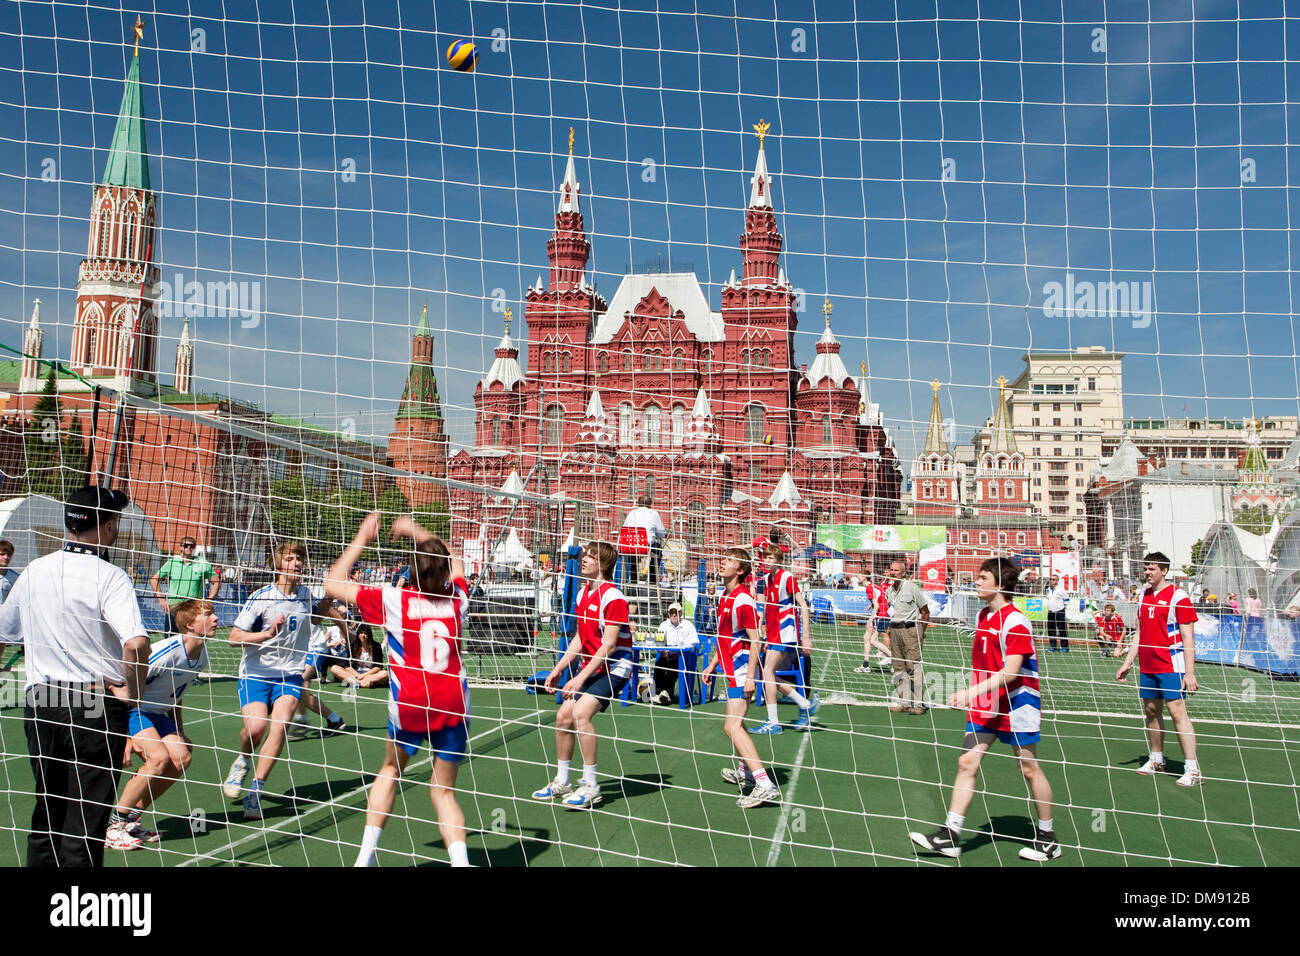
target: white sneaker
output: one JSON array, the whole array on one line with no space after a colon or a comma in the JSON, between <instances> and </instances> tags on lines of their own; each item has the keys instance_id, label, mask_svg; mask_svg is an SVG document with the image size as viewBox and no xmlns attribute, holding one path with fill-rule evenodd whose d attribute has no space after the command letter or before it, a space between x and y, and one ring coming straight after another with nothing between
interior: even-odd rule
<instances>
[{"instance_id":1,"label":"white sneaker","mask_svg":"<svg viewBox=\"0 0 1300 956\"><path fill-rule=\"evenodd\" d=\"M105 845L110 848L126 851L137 849L141 847L142 841L139 837L132 835L123 824L115 823L108 827L105 839Z\"/></svg>"},{"instance_id":2,"label":"white sneaker","mask_svg":"<svg viewBox=\"0 0 1300 956\"><path fill-rule=\"evenodd\" d=\"M226 797L231 800L239 799L243 789L243 782L249 769L248 762L241 756L232 763L228 776L223 785L223 792Z\"/></svg>"},{"instance_id":3,"label":"white sneaker","mask_svg":"<svg viewBox=\"0 0 1300 956\"><path fill-rule=\"evenodd\" d=\"M737 801L737 806L746 809L756 808L766 803L780 803L781 796L776 787L772 786L757 787L748 794L740 797Z\"/></svg>"},{"instance_id":4,"label":"white sneaker","mask_svg":"<svg viewBox=\"0 0 1300 956\"><path fill-rule=\"evenodd\" d=\"M602 802L602 797L599 785L582 783L573 793L562 801L563 805L569 809L589 809Z\"/></svg>"},{"instance_id":5,"label":"white sneaker","mask_svg":"<svg viewBox=\"0 0 1300 956\"><path fill-rule=\"evenodd\" d=\"M545 787L536 791L531 794L532 799L541 801L545 801L571 794L574 790L573 784L567 783L562 783L555 779Z\"/></svg>"},{"instance_id":6,"label":"white sneaker","mask_svg":"<svg viewBox=\"0 0 1300 956\"><path fill-rule=\"evenodd\" d=\"M863 674L873 673L873 669L869 664L865 663L852 669L854 673Z\"/></svg>"},{"instance_id":7,"label":"white sneaker","mask_svg":"<svg viewBox=\"0 0 1300 956\"><path fill-rule=\"evenodd\" d=\"M754 779L748 772L742 773L735 768L728 767L721 770L721 777L727 782L731 784L742 788L753 785Z\"/></svg>"},{"instance_id":8,"label":"white sneaker","mask_svg":"<svg viewBox=\"0 0 1300 956\"><path fill-rule=\"evenodd\" d=\"M1166 764L1161 761L1156 761L1149 758L1143 765L1135 771L1141 775L1149 775L1166 772Z\"/></svg>"},{"instance_id":9,"label":"white sneaker","mask_svg":"<svg viewBox=\"0 0 1300 956\"><path fill-rule=\"evenodd\" d=\"M1203 786L1204 782L1204 778L1199 770L1187 770L1176 782L1177 786L1188 788Z\"/></svg>"},{"instance_id":10,"label":"white sneaker","mask_svg":"<svg viewBox=\"0 0 1300 956\"><path fill-rule=\"evenodd\" d=\"M305 714L296 716L291 722L287 732L287 736L289 740L297 741L305 739L310 733L312 729Z\"/></svg>"},{"instance_id":11,"label":"white sneaker","mask_svg":"<svg viewBox=\"0 0 1300 956\"><path fill-rule=\"evenodd\" d=\"M245 796L243 803L243 820L259 820L263 819L263 812L260 800L260 790L251 790Z\"/></svg>"}]
</instances>

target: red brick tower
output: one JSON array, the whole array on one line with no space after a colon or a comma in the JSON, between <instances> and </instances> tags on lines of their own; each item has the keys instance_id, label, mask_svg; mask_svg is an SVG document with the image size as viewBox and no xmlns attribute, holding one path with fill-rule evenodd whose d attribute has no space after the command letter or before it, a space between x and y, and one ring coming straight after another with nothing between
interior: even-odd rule
<instances>
[{"instance_id":1,"label":"red brick tower","mask_svg":"<svg viewBox=\"0 0 1300 956\"><path fill-rule=\"evenodd\" d=\"M395 425L388 438L388 458L391 466L400 470L444 480L447 473L447 444L433 364L433 337L428 321L427 303L412 340L412 358L404 390L396 416ZM396 484L414 507L436 504L446 506L447 500L445 484L400 477Z\"/></svg>"}]
</instances>

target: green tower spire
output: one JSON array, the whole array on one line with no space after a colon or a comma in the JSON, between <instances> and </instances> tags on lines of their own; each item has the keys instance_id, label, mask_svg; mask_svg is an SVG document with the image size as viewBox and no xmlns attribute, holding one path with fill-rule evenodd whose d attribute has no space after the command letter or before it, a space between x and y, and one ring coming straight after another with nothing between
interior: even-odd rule
<instances>
[{"instance_id":1,"label":"green tower spire","mask_svg":"<svg viewBox=\"0 0 1300 956\"><path fill-rule=\"evenodd\" d=\"M433 336L428 320L426 303L412 341L412 361L396 418L400 420L412 418L427 419L442 419L436 378L432 365Z\"/></svg>"},{"instance_id":2,"label":"green tower spire","mask_svg":"<svg viewBox=\"0 0 1300 956\"><path fill-rule=\"evenodd\" d=\"M134 29L136 45L126 82L118 118L102 185L151 190L145 122L143 116L140 75L139 41L143 34L143 23L138 16Z\"/></svg>"}]
</instances>

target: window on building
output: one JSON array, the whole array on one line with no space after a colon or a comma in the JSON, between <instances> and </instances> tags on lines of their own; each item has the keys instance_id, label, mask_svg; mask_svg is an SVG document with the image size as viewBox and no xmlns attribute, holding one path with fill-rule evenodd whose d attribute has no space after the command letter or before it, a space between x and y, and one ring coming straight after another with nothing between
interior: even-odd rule
<instances>
[{"instance_id":1,"label":"window on building","mask_svg":"<svg viewBox=\"0 0 1300 956\"><path fill-rule=\"evenodd\" d=\"M623 350L623 366L625 371L631 371L633 366L633 355L631 350Z\"/></svg>"},{"instance_id":2,"label":"window on building","mask_svg":"<svg viewBox=\"0 0 1300 956\"><path fill-rule=\"evenodd\" d=\"M562 371L567 373L571 371L571 357L568 351L563 352L561 361L562 365Z\"/></svg>"},{"instance_id":3,"label":"window on building","mask_svg":"<svg viewBox=\"0 0 1300 956\"><path fill-rule=\"evenodd\" d=\"M1021 532L1017 532L1016 540L1017 546L1024 546L1026 543L1026 535L1023 531Z\"/></svg>"},{"instance_id":4,"label":"window on building","mask_svg":"<svg viewBox=\"0 0 1300 956\"><path fill-rule=\"evenodd\" d=\"M545 351L543 354L543 373L551 373L553 370L553 364L554 360L553 353L549 351Z\"/></svg>"},{"instance_id":5,"label":"window on building","mask_svg":"<svg viewBox=\"0 0 1300 956\"><path fill-rule=\"evenodd\" d=\"M674 370L682 370L684 367L684 350L678 349L673 354Z\"/></svg>"},{"instance_id":6,"label":"window on building","mask_svg":"<svg viewBox=\"0 0 1300 956\"><path fill-rule=\"evenodd\" d=\"M501 442L501 419L494 417L491 422L491 443L498 446Z\"/></svg>"},{"instance_id":7,"label":"window on building","mask_svg":"<svg viewBox=\"0 0 1300 956\"><path fill-rule=\"evenodd\" d=\"M1061 427L1061 418L1055 417L1052 421L1053 427Z\"/></svg>"},{"instance_id":8,"label":"window on building","mask_svg":"<svg viewBox=\"0 0 1300 956\"><path fill-rule=\"evenodd\" d=\"M655 499L656 489L655 475L653 473L645 475L644 484L645 495L652 499Z\"/></svg>"},{"instance_id":9,"label":"window on building","mask_svg":"<svg viewBox=\"0 0 1300 956\"><path fill-rule=\"evenodd\" d=\"M1083 449L1080 447L1076 447L1074 450L1074 455L1077 457L1082 457L1083 453Z\"/></svg>"},{"instance_id":10,"label":"window on building","mask_svg":"<svg viewBox=\"0 0 1300 956\"><path fill-rule=\"evenodd\" d=\"M1083 462L1075 462L1075 471L1084 471L1084 466Z\"/></svg>"},{"instance_id":11,"label":"window on building","mask_svg":"<svg viewBox=\"0 0 1300 956\"><path fill-rule=\"evenodd\" d=\"M644 412L645 444L649 447L658 447L661 442L661 412L658 406L652 404L647 407Z\"/></svg>"},{"instance_id":12,"label":"window on building","mask_svg":"<svg viewBox=\"0 0 1300 956\"><path fill-rule=\"evenodd\" d=\"M990 481L988 486L991 499L998 499L998 483L995 481Z\"/></svg>"},{"instance_id":13,"label":"window on building","mask_svg":"<svg viewBox=\"0 0 1300 956\"><path fill-rule=\"evenodd\" d=\"M830 415L824 415L822 421L822 445L832 445L832 420Z\"/></svg>"},{"instance_id":14,"label":"window on building","mask_svg":"<svg viewBox=\"0 0 1300 956\"><path fill-rule=\"evenodd\" d=\"M1065 394L1077 394L1077 384L1073 383L1067 383L1064 388Z\"/></svg>"},{"instance_id":15,"label":"window on building","mask_svg":"<svg viewBox=\"0 0 1300 956\"><path fill-rule=\"evenodd\" d=\"M922 486L923 492L922 497L925 499L930 499L933 497L932 492L932 483L929 481L925 481Z\"/></svg>"},{"instance_id":16,"label":"window on building","mask_svg":"<svg viewBox=\"0 0 1300 956\"><path fill-rule=\"evenodd\" d=\"M742 349L740 353L740 366L743 368L748 367L750 363L750 349Z\"/></svg>"},{"instance_id":17,"label":"window on building","mask_svg":"<svg viewBox=\"0 0 1300 956\"><path fill-rule=\"evenodd\" d=\"M937 497L941 499L947 499L947 482L937 482Z\"/></svg>"},{"instance_id":18,"label":"window on building","mask_svg":"<svg viewBox=\"0 0 1300 956\"><path fill-rule=\"evenodd\" d=\"M547 407L545 414L545 444L552 446L558 446L562 444L563 430L563 405L553 404Z\"/></svg>"},{"instance_id":19,"label":"window on building","mask_svg":"<svg viewBox=\"0 0 1300 956\"><path fill-rule=\"evenodd\" d=\"M606 353L602 351L598 356L597 368L599 373L603 374L608 371L608 362Z\"/></svg>"},{"instance_id":20,"label":"window on building","mask_svg":"<svg viewBox=\"0 0 1300 956\"><path fill-rule=\"evenodd\" d=\"M1040 487L1042 479L1039 477L1035 477L1033 480L1033 487Z\"/></svg>"},{"instance_id":21,"label":"window on building","mask_svg":"<svg viewBox=\"0 0 1300 956\"><path fill-rule=\"evenodd\" d=\"M1040 403L1036 402L1032 402L1032 411L1036 412L1040 410Z\"/></svg>"},{"instance_id":22,"label":"window on building","mask_svg":"<svg viewBox=\"0 0 1300 956\"><path fill-rule=\"evenodd\" d=\"M619 406L619 443L623 446L628 446L633 444L635 424L635 412L630 403L624 403Z\"/></svg>"},{"instance_id":23,"label":"window on building","mask_svg":"<svg viewBox=\"0 0 1300 956\"><path fill-rule=\"evenodd\" d=\"M1054 457L1060 457L1062 454L1062 449L1059 447L1054 447L1052 453Z\"/></svg>"},{"instance_id":24,"label":"window on building","mask_svg":"<svg viewBox=\"0 0 1300 956\"><path fill-rule=\"evenodd\" d=\"M960 544L969 544L969 532L960 532Z\"/></svg>"},{"instance_id":25,"label":"window on building","mask_svg":"<svg viewBox=\"0 0 1300 956\"><path fill-rule=\"evenodd\" d=\"M702 370L705 375L707 375L711 372L711 368L713 357L713 353L712 349L704 349L702 356Z\"/></svg>"},{"instance_id":26,"label":"window on building","mask_svg":"<svg viewBox=\"0 0 1300 956\"><path fill-rule=\"evenodd\" d=\"M591 502L578 501L576 505L575 516L575 538L579 543L595 538L594 508Z\"/></svg>"},{"instance_id":27,"label":"window on building","mask_svg":"<svg viewBox=\"0 0 1300 956\"><path fill-rule=\"evenodd\" d=\"M760 481L762 476L761 463L758 459L752 459L749 464L749 477L752 482Z\"/></svg>"},{"instance_id":28,"label":"window on building","mask_svg":"<svg viewBox=\"0 0 1300 956\"><path fill-rule=\"evenodd\" d=\"M1015 482L1008 480L1004 482L1003 496L1008 499L1016 497L1015 492Z\"/></svg>"},{"instance_id":29,"label":"window on building","mask_svg":"<svg viewBox=\"0 0 1300 956\"><path fill-rule=\"evenodd\" d=\"M987 531L981 531L979 537L979 543L982 545L987 545L989 542L989 535Z\"/></svg>"},{"instance_id":30,"label":"window on building","mask_svg":"<svg viewBox=\"0 0 1300 956\"><path fill-rule=\"evenodd\" d=\"M998 531L998 544L1001 546L1005 546L1007 543L1007 533L1004 531Z\"/></svg>"},{"instance_id":31,"label":"window on building","mask_svg":"<svg viewBox=\"0 0 1300 956\"><path fill-rule=\"evenodd\" d=\"M684 441L685 419L685 410L683 405L673 405L671 412L671 444L675 447L681 447Z\"/></svg>"},{"instance_id":32,"label":"window on building","mask_svg":"<svg viewBox=\"0 0 1300 956\"><path fill-rule=\"evenodd\" d=\"M635 475L629 475L628 480L628 499L634 506L638 504L637 481Z\"/></svg>"},{"instance_id":33,"label":"window on building","mask_svg":"<svg viewBox=\"0 0 1300 956\"><path fill-rule=\"evenodd\" d=\"M1036 427L1040 425L1040 420L1038 417L1034 417L1031 424Z\"/></svg>"},{"instance_id":34,"label":"window on building","mask_svg":"<svg viewBox=\"0 0 1300 956\"><path fill-rule=\"evenodd\" d=\"M1074 407L1074 411L1078 412L1082 412L1082 403L1075 402Z\"/></svg>"},{"instance_id":35,"label":"window on building","mask_svg":"<svg viewBox=\"0 0 1300 956\"><path fill-rule=\"evenodd\" d=\"M1089 377L1087 380L1087 389L1090 391L1096 391L1096 377Z\"/></svg>"},{"instance_id":36,"label":"window on building","mask_svg":"<svg viewBox=\"0 0 1300 956\"><path fill-rule=\"evenodd\" d=\"M752 444L759 444L763 442L766 434L765 410L761 404L753 403L746 407L746 441Z\"/></svg>"},{"instance_id":37,"label":"window on building","mask_svg":"<svg viewBox=\"0 0 1300 956\"><path fill-rule=\"evenodd\" d=\"M704 542L704 507L698 500L688 504L687 511L687 534L689 542L697 548L702 546Z\"/></svg>"},{"instance_id":38,"label":"window on building","mask_svg":"<svg viewBox=\"0 0 1300 956\"><path fill-rule=\"evenodd\" d=\"M1052 404L1052 411L1057 412L1061 411L1061 403L1057 402Z\"/></svg>"},{"instance_id":39,"label":"window on building","mask_svg":"<svg viewBox=\"0 0 1300 956\"><path fill-rule=\"evenodd\" d=\"M762 367L767 368L771 368L771 359L772 355L771 351L766 349L762 351Z\"/></svg>"},{"instance_id":40,"label":"window on building","mask_svg":"<svg viewBox=\"0 0 1300 956\"><path fill-rule=\"evenodd\" d=\"M1041 493L1033 493L1033 502L1041 502Z\"/></svg>"}]
</instances>

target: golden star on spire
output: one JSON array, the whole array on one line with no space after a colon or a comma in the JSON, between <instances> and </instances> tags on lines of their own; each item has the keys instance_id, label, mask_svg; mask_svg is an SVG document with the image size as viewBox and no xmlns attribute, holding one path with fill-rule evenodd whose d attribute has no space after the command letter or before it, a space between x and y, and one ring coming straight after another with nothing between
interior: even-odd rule
<instances>
[{"instance_id":1,"label":"golden star on spire","mask_svg":"<svg viewBox=\"0 0 1300 956\"><path fill-rule=\"evenodd\" d=\"M568 143L568 151L569 155L572 155L574 150L575 132L574 126L569 128Z\"/></svg>"},{"instance_id":2,"label":"golden star on spire","mask_svg":"<svg viewBox=\"0 0 1300 956\"><path fill-rule=\"evenodd\" d=\"M763 149L765 137L771 127L769 123L764 119L760 119L760 121L752 127L758 136L760 149Z\"/></svg>"},{"instance_id":3,"label":"golden star on spire","mask_svg":"<svg viewBox=\"0 0 1300 956\"><path fill-rule=\"evenodd\" d=\"M860 365L860 371L861 375L865 378L866 372L866 362L862 362Z\"/></svg>"},{"instance_id":4,"label":"golden star on spire","mask_svg":"<svg viewBox=\"0 0 1300 956\"><path fill-rule=\"evenodd\" d=\"M512 321L512 310L507 306L504 313L505 334L508 336L510 331L510 325Z\"/></svg>"},{"instance_id":5,"label":"golden star on spire","mask_svg":"<svg viewBox=\"0 0 1300 956\"><path fill-rule=\"evenodd\" d=\"M133 30L135 41L134 55L138 56L139 44L144 32L144 22L138 13Z\"/></svg>"},{"instance_id":6,"label":"golden star on spire","mask_svg":"<svg viewBox=\"0 0 1300 956\"><path fill-rule=\"evenodd\" d=\"M940 389L942 383L936 378L929 383L933 391L936 395Z\"/></svg>"}]
</instances>

